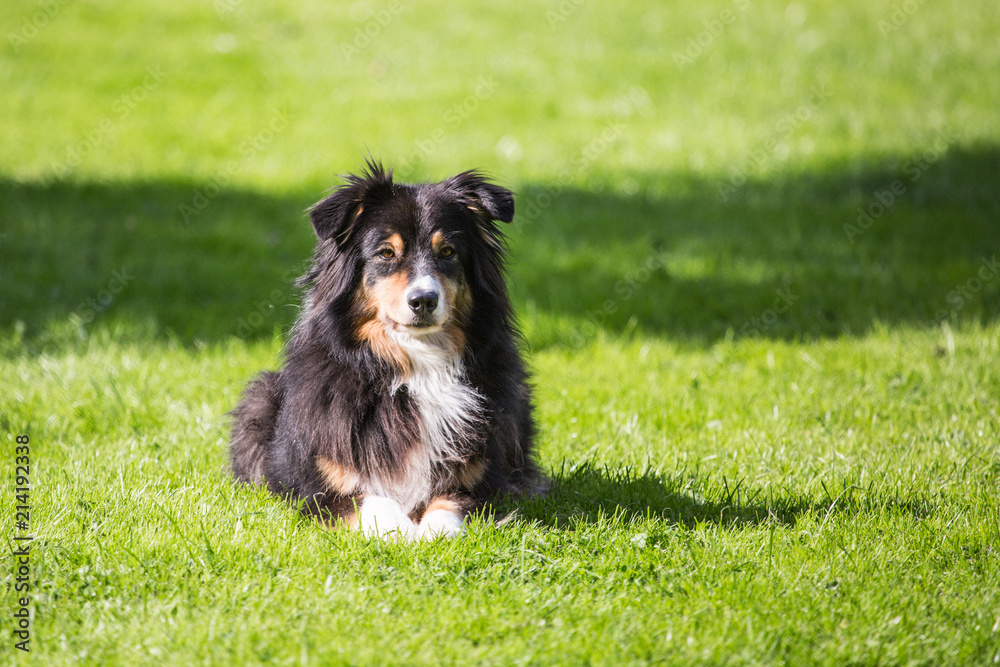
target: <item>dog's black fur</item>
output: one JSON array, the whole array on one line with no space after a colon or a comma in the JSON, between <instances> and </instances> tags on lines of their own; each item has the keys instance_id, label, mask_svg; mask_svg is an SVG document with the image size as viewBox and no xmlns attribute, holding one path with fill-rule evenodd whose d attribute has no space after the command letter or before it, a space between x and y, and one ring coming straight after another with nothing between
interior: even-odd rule
<instances>
[{"instance_id":1,"label":"dog's black fur","mask_svg":"<svg viewBox=\"0 0 1000 667\"><path fill-rule=\"evenodd\" d=\"M311 267L300 283L307 288L306 300L285 351L284 369L263 373L249 383L235 411L230 454L233 475L240 481L266 485L272 492L302 503L303 510L328 522L357 523L368 495L386 496L398 502L416 527L431 509L448 509L460 518L495 497L541 492L546 483L532 459L534 429L528 376L519 351L520 339L505 282L505 241L496 223L513 220L514 195L475 172L466 172L436 184L399 185L380 165L369 161L366 173L344 177L346 182L310 210L317 241ZM430 275L450 294L451 311L437 334L421 338L461 359L456 381L477 395L474 413L449 432L445 452L427 453L425 413L408 385L418 372L412 349L392 330L421 332L427 312L416 312L409 328L383 314L385 304L410 295L415 275ZM429 463L429 473L411 470L414 462Z\"/></svg>"}]
</instances>

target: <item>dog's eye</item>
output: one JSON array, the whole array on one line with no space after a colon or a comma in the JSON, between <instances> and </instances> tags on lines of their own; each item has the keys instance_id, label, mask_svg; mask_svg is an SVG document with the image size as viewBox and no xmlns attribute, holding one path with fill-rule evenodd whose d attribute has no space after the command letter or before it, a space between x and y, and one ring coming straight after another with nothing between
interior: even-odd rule
<instances>
[{"instance_id":1,"label":"dog's eye","mask_svg":"<svg viewBox=\"0 0 1000 667\"><path fill-rule=\"evenodd\" d=\"M455 255L455 248L448 246L444 246L446 247L441 248L439 252L439 256L443 258L449 258Z\"/></svg>"},{"instance_id":2,"label":"dog's eye","mask_svg":"<svg viewBox=\"0 0 1000 667\"><path fill-rule=\"evenodd\" d=\"M391 259L395 257L395 251L389 248L383 248L376 253L377 256L381 258L386 260Z\"/></svg>"}]
</instances>

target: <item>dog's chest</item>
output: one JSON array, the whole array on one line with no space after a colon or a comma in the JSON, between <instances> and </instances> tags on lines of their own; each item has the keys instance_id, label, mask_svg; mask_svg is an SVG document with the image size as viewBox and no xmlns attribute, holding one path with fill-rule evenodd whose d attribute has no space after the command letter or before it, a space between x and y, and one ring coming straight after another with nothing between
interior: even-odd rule
<instances>
[{"instance_id":1,"label":"dog's chest","mask_svg":"<svg viewBox=\"0 0 1000 667\"><path fill-rule=\"evenodd\" d=\"M420 506L447 489L454 481L454 468L468 457L467 448L477 426L483 418L483 398L468 382L460 357L448 350L436 346L424 345L411 339L407 345L411 367L406 377L398 379L394 391L399 391L404 387L416 410L420 423L420 441L414 444L406 458L401 476L381 480L379 492L394 498L409 511Z\"/></svg>"},{"instance_id":2,"label":"dog's chest","mask_svg":"<svg viewBox=\"0 0 1000 667\"><path fill-rule=\"evenodd\" d=\"M467 382L461 361L456 355L435 351L411 355L412 367L410 375L403 381L409 395L415 404L421 421L422 448L432 464L436 463L461 460L463 444L469 437L481 413L481 397Z\"/></svg>"}]
</instances>

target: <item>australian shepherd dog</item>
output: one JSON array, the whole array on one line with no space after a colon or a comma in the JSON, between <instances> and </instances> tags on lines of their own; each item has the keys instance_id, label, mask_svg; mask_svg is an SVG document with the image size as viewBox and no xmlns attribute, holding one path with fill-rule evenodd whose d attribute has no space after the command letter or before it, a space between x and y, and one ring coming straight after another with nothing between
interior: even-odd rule
<instances>
[{"instance_id":1,"label":"australian shepherd dog","mask_svg":"<svg viewBox=\"0 0 1000 667\"><path fill-rule=\"evenodd\" d=\"M547 483L532 459L534 429L528 376L519 351L520 339L505 282L505 240L496 223L513 220L514 196L473 170L432 184L399 184L377 163L369 162L365 173L345 177L345 183L309 210L317 239L310 270L299 282L307 290L304 305L286 346L284 368L262 373L250 382L235 410L230 454L232 474L240 481L263 485L329 525L340 523L356 527L368 535L421 539L462 534L466 515L494 498L541 494Z\"/></svg>"}]
</instances>

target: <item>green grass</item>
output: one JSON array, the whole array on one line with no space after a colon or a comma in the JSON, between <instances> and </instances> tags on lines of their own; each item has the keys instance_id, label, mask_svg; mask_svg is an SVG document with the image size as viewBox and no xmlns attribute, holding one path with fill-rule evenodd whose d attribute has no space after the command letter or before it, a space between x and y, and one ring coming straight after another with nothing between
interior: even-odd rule
<instances>
[{"instance_id":1,"label":"green grass","mask_svg":"<svg viewBox=\"0 0 1000 667\"><path fill-rule=\"evenodd\" d=\"M0 522L14 550L14 436L31 436L32 651L13 649L15 561L7 558L0 658L14 664L668 664L981 665L1000 662L1000 286L995 259L1000 253L1000 17L993 2L924 3L887 32L899 2L531 3L256 3L59 3L7 2L0 9L0 362L0 431L6 472ZM407 179L430 180L479 166L518 192L518 217L510 228L512 289L536 382L540 461L556 480L548 499L496 510L515 517L498 528L481 516L458 541L403 546L321 529L263 492L234 486L226 471L227 418L249 376L276 365L299 298L289 284L307 260L313 237L303 211L370 151ZM366 25L376 35L348 59L344 49ZM385 8L386 26L365 23Z\"/></svg>"}]
</instances>

